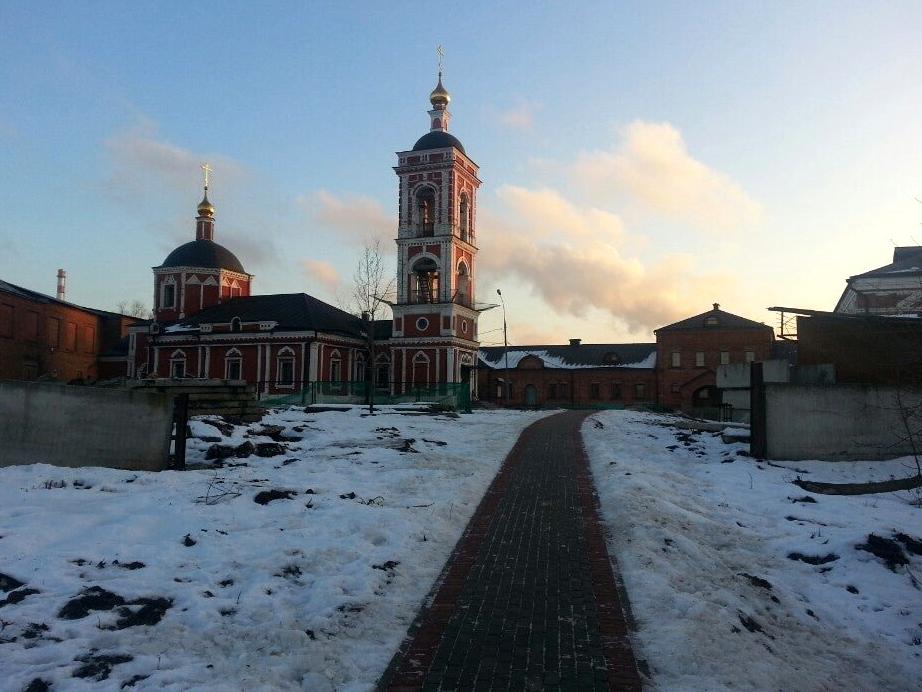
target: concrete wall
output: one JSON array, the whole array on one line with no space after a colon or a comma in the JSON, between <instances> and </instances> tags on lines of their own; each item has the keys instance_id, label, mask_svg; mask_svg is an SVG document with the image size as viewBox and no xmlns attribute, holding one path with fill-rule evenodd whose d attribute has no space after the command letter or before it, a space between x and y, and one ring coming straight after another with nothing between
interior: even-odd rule
<instances>
[{"instance_id":1,"label":"concrete wall","mask_svg":"<svg viewBox=\"0 0 922 692\"><path fill-rule=\"evenodd\" d=\"M159 393L39 383L0 381L0 467L33 463L44 463L69 467L97 466L136 470L161 470L166 468L172 427L172 397Z\"/></svg>"},{"instance_id":2,"label":"concrete wall","mask_svg":"<svg viewBox=\"0 0 922 692\"><path fill-rule=\"evenodd\" d=\"M792 460L813 459L836 461L871 459L887 459L912 453L900 415L899 393L903 407L922 405L922 391L870 385L799 385L767 384L765 388L766 400L766 454L767 458Z\"/></svg>"}]
</instances>

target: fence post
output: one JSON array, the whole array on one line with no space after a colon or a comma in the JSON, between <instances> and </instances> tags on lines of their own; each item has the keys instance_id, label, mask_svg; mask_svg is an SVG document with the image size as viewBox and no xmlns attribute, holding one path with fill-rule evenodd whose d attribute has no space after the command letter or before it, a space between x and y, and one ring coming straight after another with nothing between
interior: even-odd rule
<instances>
[{"instance_id":1,"label":"fence post","mask_svg":"<svg viewBox=\"0 0 922 692\"><path fill-rule=\"evenodd\" d=\"M173 417L175 426L174 443L174 454L173 465L176 470L185 470L186 445L188 418L189 394L183 393L174 397Z\"/></svg>"},{"instance_id":2,"label":"fence post","mask_svg":"<svg viewBox=\"0 0 922 692\"><path fill-rule=\"evenodd\" d=\"M754 458L765 458L767 454L767 420L766 401L763 366L762 362L752 362L750 372L750 452Z\"/></svg>"}]
</instances>

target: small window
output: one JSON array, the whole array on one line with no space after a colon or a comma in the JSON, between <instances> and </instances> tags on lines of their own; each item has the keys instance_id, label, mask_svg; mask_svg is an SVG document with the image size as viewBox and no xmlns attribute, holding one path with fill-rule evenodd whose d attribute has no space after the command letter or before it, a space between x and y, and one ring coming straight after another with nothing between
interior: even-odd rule
<instances>
[{"instance_id":1,"label":"small window","mask_svg":"<svg viewBox=\"0 0 922 692\"><path fill-rule=\"evenodd\" d=\"M729 351L720 351L720 365L726 365L730 363L730 355Z\"/></svg>"},{"instance_id":2,"label":"small window","mask_svg":"<svg viewBox=\"0 0 922 692\"><path fill-rule=\"evenodd\" d=\"M720 321L718 317L710 316L705 319L705 326L710 327L719 326Z\"/></svg>"},{"instance_id":3,"label":"small window","mask_svg":"<svg viewBox=\"0 0 922 692\"><path fill-rule=\"evenodd\" d=\"M175 284L169 283L164 283L162 291L161 308L175 308Z\"/></svg>"},{"instance_id":4,"label":"small window","mask_svg":"<svg viewBox=\"0 0 922 692\"><path fill-rule=\"evenodd\" d=\"M239 380L243 378L241 376L242 372L242 362L240 358L228 358L225 363L225 379L232 380Z\"/></svg>"},{"instance_id":5,"label":"small window","mask_svg":"<svg viewBox=\"0 0 922 692\"><path fill-rule=\"evenodd\" d=\"M696 367L705 367L705 352L696 352L695 361Z\"/></svg>"},{"instance_id":6,"label":"small window","mask_svg":"<svg viewBox=\"0 0 922 692\"><path fill-rule=\"evenodd\" d=\"M232 332L242 332L242 325L241 321L239 317L234 317L231 321L230 327Z\"/></svg>"},{"instance_id":7,"label":"small window","mask_svg":"<svg viewBox=\"0 0 922 692\"><path fill-rule=\"evenodd\" d=\"M64 349L68 351L76 351L77 333L77 325L72 322L67 322L65 327L64 342Z\"/></svg>"},{"instance_id":8,"label":"small window","mask_svg":"<svg viewBox=\"0 0 922 692\"><path fill-rule=\"evenodd\" d=\"M622 389L620 383L612 383L610 395L612 400L622 400Z\"/></svg>"},{"instance_id":9,"label":"small window","mask_svg":"<svg viewBox=\"0 0 922 692\"><path fill-rule=\"evenodd\" d=\"M292 386L294 383L294 358L280 358L278 365L278 385L287 386Z\"/></svg>"},{"instance_id":10,"label":"small window","mask_svg":"<svg viewBox=\"0 0 922 692\"><path fill-rule=\"evenodd\" d=\"M48 346L54 349L58 348L60 343L60 324L61 322L59 318L52 317L48 317L46 324L47 338Z\"/></svg>"},{"instance_id":11,"label":"small window","mask_svg":"<svg viewBox=\"0 0 922 692\"><path fill-rule=\"evenodd\" d=\"M14 309L12 305L4 304L0 304L0 337L9 338L13 337L13 323Z\"/></svg>"},{"instance_id":12,"label":"small window","mask_svg":"<svg viewBox=\"0 0 922 692\"><path fill-rule=\"evenodd\" d=\"M745 362L750 363L755 361L755 355L754 351L750 350L746 350L745 353Z\"/></svg>"},{"instance_id":13,"label":"small window","mask_svg":"<svg viewBox=\"0 0 922 692\"><path fill-rule=\"evenodd\" d=\"M681 353L678 351L673 351L671 355L671 367L676 368L681 367Z\"/></svg>"},{"instance_id":14,"label":"small window","mask_svg":"<svg viewBox=\"0 0 922 692\"><path fill-rule=\"evenodd\" d=\"M416 320L416 327L418 331L425 331L429 326L429 319L422 317Z\"/></svg>"},{"instance_id":15,"label":"small window","mask_svg":"<svg viewBox=\"0 0 922 692\"><path fill-rule=\"evenodd\" d=\"M186 364L185 359L177 359L171 361L171 378L184 378L186 373L185 372Z\"/></svg>"},{"instance_id":16,"label":"small window","mask_svg":"<svg viewBox=\"0 0 922 692\"><path fill-rule=\"evenodd\" d=\"M636 383L635 386L635 399L639 400L643 400L646 396L646 387L644 383Z\"/></svg>"},{"instance_id":17,"label":"small window","mask_svg":"<svg viewBox=\"0 0 922 692\"><path fill-rule=\"evenodd\" d=\"M600 388L600 383L590 383L590 398L595 399L601 399Z\"/></svg>"}]
</instances>

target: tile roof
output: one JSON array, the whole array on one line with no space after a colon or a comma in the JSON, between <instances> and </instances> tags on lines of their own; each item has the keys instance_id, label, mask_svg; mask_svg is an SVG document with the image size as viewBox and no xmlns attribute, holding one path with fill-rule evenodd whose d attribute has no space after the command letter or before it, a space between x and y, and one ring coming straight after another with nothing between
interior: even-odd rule
<instances>
[{"instance_id":1,"label":"tile roof","mask_svg":"<svg viewBox=\"0 0 922 692\"><path fill-rule=\"evenodd\" d=\"M704 313L655 329L654 334L667 331L714 329L714 330L773 329L767 325L716 308ZM716 320L715 324L710 322Z\"/></svg>"},{"instance_id":2,"label":"tile roof","mask_svg":"<svg viewBox=\"0 0 922 692\"><path fill-rule=\"evenodd\" d=\"M521 360L530 355L538 356L545 363L545 367L573 369L590 368L655 368L656 343L633 343L627 344L534 345L509 347L509 368L516 367ZM490 368L501 369L505 367L505 350L503 346L480 347L480 362Z\"/></svg>"}]
</instances>

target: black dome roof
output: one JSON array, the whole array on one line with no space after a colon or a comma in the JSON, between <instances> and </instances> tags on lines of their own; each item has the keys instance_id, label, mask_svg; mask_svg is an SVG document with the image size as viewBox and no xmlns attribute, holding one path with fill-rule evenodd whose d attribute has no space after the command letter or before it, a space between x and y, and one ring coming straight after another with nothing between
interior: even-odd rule
<instances>
[{"instance_id":1,"label":"black dome roof","mask_svg":"<svg viewBox=\"0 0 922 692\"><path fill-rule=\"evenodd\" d=\"M196 267L225 269L240 273L246 273L241 263L233 253L224 247L210 240L200 239L179 246L168 255L161 266L166 267Z\"/></svg>"},{"instance_id":2,"label":"black dome roof","mask_svg":"<svg viewBox=\"0 0 922 692\"><path fill-rule=\"evenodd\" d=\"M452 147L459 149L462 153L466 153L462 143L454 136L444 131L438 130L433 130L423 136L417 141L413 147L414 151Z\"/></svg>"}]
</instances>

